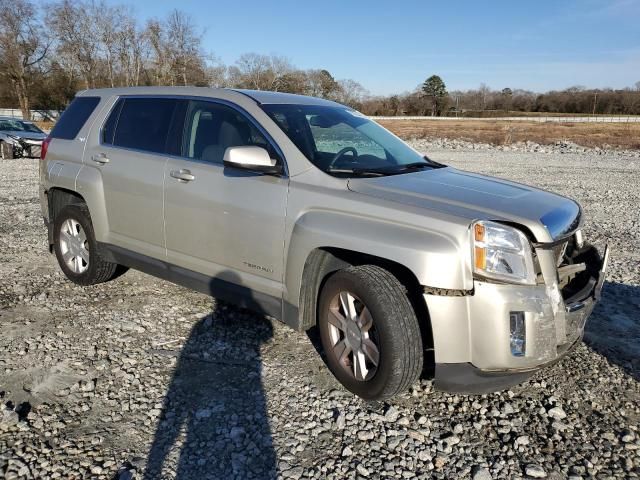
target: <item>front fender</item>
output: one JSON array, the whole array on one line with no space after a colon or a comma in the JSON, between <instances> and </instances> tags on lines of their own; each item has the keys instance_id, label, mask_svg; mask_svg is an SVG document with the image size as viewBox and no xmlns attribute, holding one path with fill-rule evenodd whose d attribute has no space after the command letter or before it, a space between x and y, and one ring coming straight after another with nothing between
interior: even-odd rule
<instances>
[{"instance_id":1,"label":"front fender","mask_svg":"<svg viewBox=\"0 0 640 480\"><path fill-rule=\"evenodd\" d=\"M446 231L437 231L370 217L360 217L352 214L333 211L309 211L298 217L293 227L289 240L285 273L285 301L297 306L305 262L313 250L320 248L337 248L379 257L403 265L411 271L422 285L436 288L470 290L473 286L471 271L469 248L465 241L468 236L468 228L457 224L451 224L451 228Z\"/></svg>"}]
</instances>

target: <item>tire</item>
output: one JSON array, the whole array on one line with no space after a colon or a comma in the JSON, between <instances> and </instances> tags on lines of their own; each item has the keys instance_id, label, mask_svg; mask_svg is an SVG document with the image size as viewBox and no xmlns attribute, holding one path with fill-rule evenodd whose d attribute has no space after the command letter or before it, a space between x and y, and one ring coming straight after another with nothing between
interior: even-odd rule
<instances>
[{"instance_id":1,"label":"tire","mask_svg":"<svg viewBox=\"0 0 640 480\"><path fill-rule=\"evenodd\" d=\"M54 219L54 251L60 267L68 279L77 284L85 286L97 284L111 280L123 273L123 269L117 264L106 261L100 255L94 233L88 208L85 204L73 204L63 207ZM76 234L68 233L75 230Z\"/></svg>"},{"instance_id":2,"label":"tire","mask_svg":"<svg viewBox=\"0 0 640 480\"><path fill-rule=\"evenodd\" d=\"M14 159L14 150L12 145L7 143L3 141L0 141L0 158L4 160Z\"/></svg>"},{"instance_id":3,"label":"tire","mask_svg":"<svg viewBox=\"0 0 640 480\"><path fill-rule=\"evenodd\" d=\"M318 308L318 328L328 367L343 386L353 393L367 400L384 400L406 390L420 377L423 365L423 345L419 323L405 288L395 276L383 268L372 265L363 265L340 270L328 278L321 291ZM348 311L355 312L356 320L350 319ZM371 348L371 342L377 348L377 352Z\"/></svg>"}]
</instances>

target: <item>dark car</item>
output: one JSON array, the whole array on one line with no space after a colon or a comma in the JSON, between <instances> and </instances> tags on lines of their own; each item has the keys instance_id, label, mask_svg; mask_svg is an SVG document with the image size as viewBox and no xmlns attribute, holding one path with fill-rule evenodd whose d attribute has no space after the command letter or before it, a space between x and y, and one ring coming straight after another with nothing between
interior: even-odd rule
<instances>
[{"instance_id":1,"label":"dark car","mask_svg":"<svg viewBox=\"0 0 640 480\"><path fill-rule=\"evenodd\" d=\"M0 158L5 159L28 157L39 157L41 150L43 141L47 135L32 122L11 117L0 117Z\"/></svg>"}]
</instances>

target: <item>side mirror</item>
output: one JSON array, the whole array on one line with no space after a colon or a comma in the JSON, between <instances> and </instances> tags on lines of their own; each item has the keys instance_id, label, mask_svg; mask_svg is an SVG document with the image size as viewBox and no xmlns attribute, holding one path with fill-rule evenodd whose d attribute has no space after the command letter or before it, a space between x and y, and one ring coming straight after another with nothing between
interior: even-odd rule
<instances>
[{"instance_id":1,"label":"side mirror","mask_svg":"<svg viewBox=\"0 0 640 480\"><path fill-rule=\"evenodd\" d=\"M223 159L223 164L228 167L268 174L282 174L282 166L277 164L276 160L270 158L268 152L264 148L256 146L234 146L226 149Z\"/></svg>"}]
</instances>

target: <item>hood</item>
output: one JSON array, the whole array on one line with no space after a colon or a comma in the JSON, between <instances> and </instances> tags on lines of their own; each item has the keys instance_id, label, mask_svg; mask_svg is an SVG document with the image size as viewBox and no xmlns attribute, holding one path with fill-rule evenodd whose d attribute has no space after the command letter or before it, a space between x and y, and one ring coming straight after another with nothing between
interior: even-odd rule
<instances>
[{"instance_id":1,"label":"hood","mask_svg":"<svg viewBox=\"0 0 640 480\"><path fill-rule=\"evenodd\" d=\"M549 242L559 238L579 227L581 216L581 210L578 204L572 200L546 191L509 181L458 170L450 167L421 171L412 173L372 178L358 178L349 180L349 190L404 204L428 209L473 220L494 220L511 222L523 225L531 231L538 242Z\"/></svg>"},{"instance_id":2,"label":"hood","mask_svg":"<svg viewBox=\"0 0 640 480\"><path fill-rule=\"evenodd\" d=\"M26 140L32 140L41 141L46 138L46 134L42 133L34 132L29 132L21 130L19 131L6 131L4 130L0 133L10 135Z\"/></svg>"}]
</instances>

